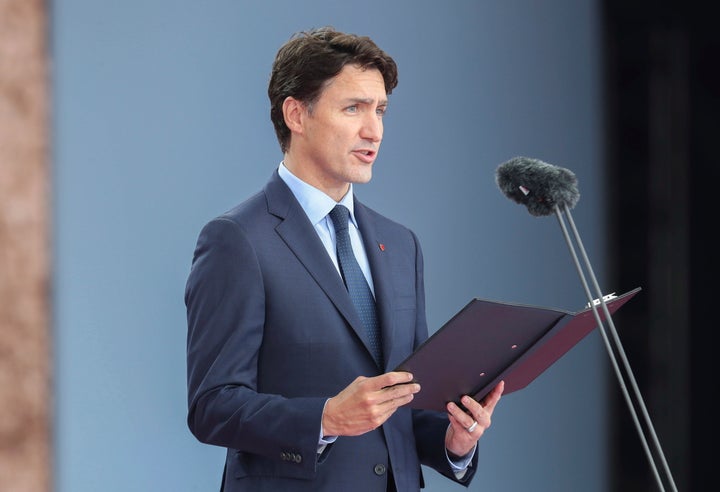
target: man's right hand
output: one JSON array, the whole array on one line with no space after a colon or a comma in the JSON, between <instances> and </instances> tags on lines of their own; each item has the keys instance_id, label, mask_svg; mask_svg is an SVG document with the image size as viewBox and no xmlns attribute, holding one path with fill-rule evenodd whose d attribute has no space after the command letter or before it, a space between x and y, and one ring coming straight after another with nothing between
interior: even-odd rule
<instances>
[{"instance_id":1,"label":"man's right hand","mask_svg":"<svg viewBox=\"0 0 720 492\"><path fill-rule=\"evenodd\" d=\"M337 395L329 399L323 412L322 425L323 436L351 436L360 435L375 429L381 425L400 407L412 401L414 394L420 391L420 384L412 383L413 375L407 372L391 372L370 378L361 376L357 378Z\"/></svg>"}]
</instances>

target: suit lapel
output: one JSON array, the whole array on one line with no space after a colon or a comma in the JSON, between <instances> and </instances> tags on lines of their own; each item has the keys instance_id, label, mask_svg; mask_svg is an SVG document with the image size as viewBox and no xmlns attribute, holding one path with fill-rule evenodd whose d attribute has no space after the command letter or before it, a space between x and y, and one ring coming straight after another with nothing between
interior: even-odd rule
<instances>
[{"instance_id":1,"label":"suit lapel","mask_svg":"<svg viewBox=\"0 0 720 492\"><path fill-rule=\"evenodd\" d=\"M343 283L341 278L327 254L325 249L315 230L301 207L290 190L275 171L265 188L269 212L282 220L276 228L278 234L292 251L336 307L362 341L370 355L369 343L365 335L365 330Z\"/></svg>"}]
</instances>

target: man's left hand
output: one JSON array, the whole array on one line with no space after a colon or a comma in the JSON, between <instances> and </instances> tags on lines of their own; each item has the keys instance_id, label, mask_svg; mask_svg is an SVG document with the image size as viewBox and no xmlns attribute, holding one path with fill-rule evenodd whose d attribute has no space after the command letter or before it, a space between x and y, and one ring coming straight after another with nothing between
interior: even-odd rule
<instances>
[{"instance_id":1,"label":"man's left hand","mask_svg":"<svg viewBox=\"0 0 720 492\"><path fill-rule=\"evenodd\" d=\"M478 440L491 425L491 417L496 405L500 399L504 388L504 384L502 380L484 399L482 403L466 395L462 397L461 402L465 409L465 411L453 402L447 404L448 415L451 423L446 434L445 443L448 452L458 457L464 457L473 450Z\"/></svg>"}]
</instances>

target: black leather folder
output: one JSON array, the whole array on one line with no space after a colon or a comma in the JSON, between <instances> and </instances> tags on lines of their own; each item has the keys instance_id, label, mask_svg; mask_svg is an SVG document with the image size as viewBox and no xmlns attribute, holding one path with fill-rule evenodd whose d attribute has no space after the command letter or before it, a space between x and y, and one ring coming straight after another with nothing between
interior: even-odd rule
<instances>
[{"instance_id":1,"label":"black leather folder","mask_svg":"<svg viewBox=\"0 0 720 492\"><path fill-rule=\"evenodd\" d=\"M415 408L445 411L447 401L459 402L461 396L467 394L481 401L501 380L505 381L504 395L523 389L598 326L590 303L582 311L574 312L542 307L493 301L476 298L472 300L401 363L395 370L411 372L422 389L408 406ZM603 298L611 315L640 291L639 287L619 296L609 295ZM599 300L595 300L598 316L605 321L604 310Z\"/></svg>"}]
</instances>

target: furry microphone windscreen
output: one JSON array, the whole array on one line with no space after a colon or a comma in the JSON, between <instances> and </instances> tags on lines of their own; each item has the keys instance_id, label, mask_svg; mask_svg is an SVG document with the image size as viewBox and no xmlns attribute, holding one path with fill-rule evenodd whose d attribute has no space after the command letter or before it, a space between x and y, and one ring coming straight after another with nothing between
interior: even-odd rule
<instances>
[{"instance_id":1,"label":"furry microphone windscreen","mask_svg":"<svg viewBox=\"0 0 720 492\"><path fill-rule=\"evenodd\" d=\"M567 205L569 209L574 207L580 197L575 174L570 170L549 164L537 159L519 156L515 157L500 165L496 171L496 182L501 191L509 198L517 203L525 205L532 216L545 216L554 213L556 205L561 208Z\"/></svg>"}]
</instances>

